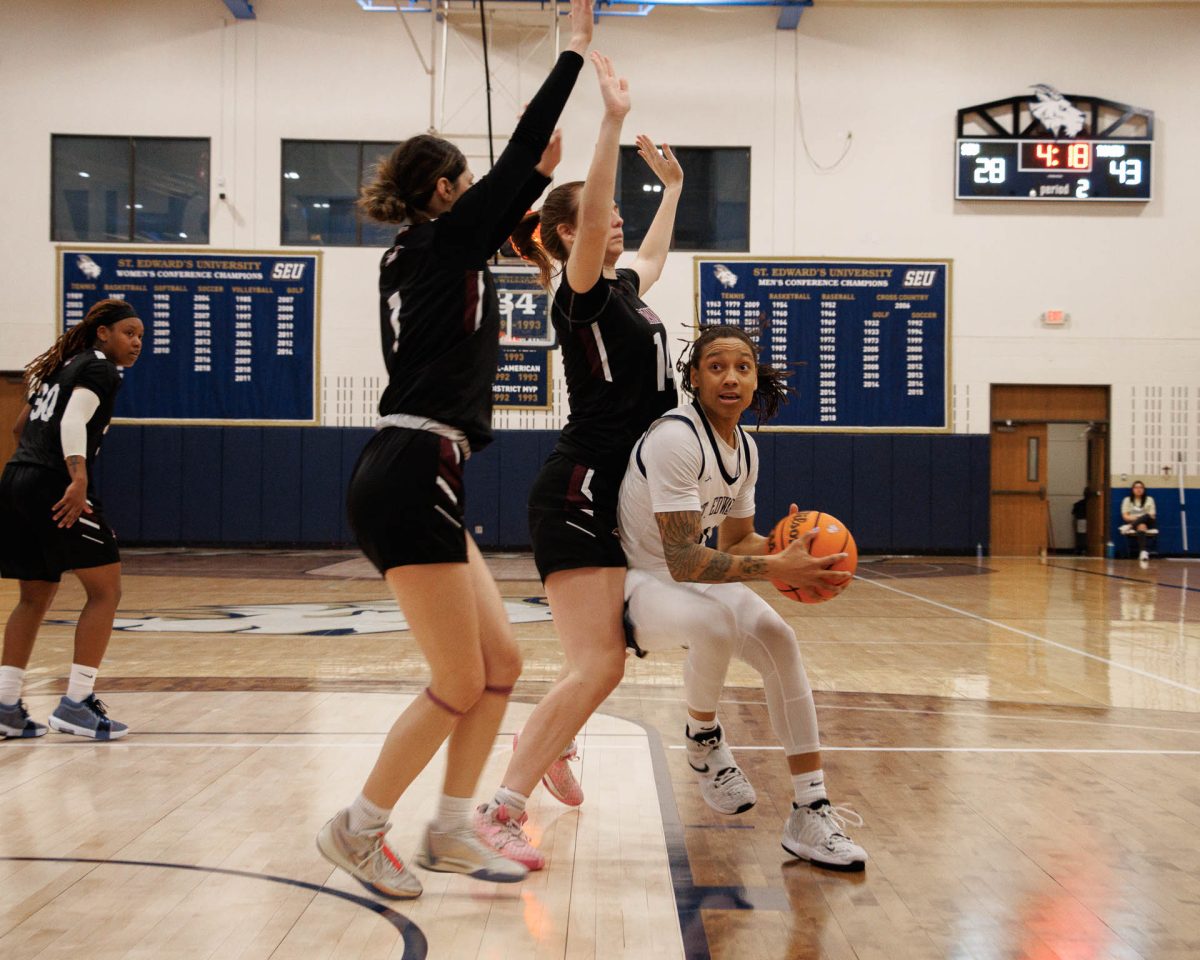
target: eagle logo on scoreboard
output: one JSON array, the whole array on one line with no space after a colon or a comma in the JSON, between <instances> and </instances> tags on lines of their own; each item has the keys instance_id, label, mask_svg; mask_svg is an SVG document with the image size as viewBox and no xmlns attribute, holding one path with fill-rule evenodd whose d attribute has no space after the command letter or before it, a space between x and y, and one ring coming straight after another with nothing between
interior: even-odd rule
<instances>
[{"instance_id":1,"label":"eagle logo on scoreboard","mask_svg":"<svg viewBox=\"0 0 1200 960\"><path fill-rule=\"evenodd\" d=\"M1041 83L1032 85L1038 101L1030 105L1030 112L1045 128L1056 136L1075 137L1086 126L1087 116L1051 85Z\"/></svg>"}]
</instances>

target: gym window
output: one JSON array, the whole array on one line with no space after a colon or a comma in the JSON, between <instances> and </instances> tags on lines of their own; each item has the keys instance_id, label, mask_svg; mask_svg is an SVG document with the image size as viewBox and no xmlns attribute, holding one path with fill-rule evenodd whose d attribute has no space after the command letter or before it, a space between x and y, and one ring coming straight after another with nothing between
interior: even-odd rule
<instances>
[{"instance_id":1,"label":"gym window","mask_svg":"<svg viewBox=\"0 0 1200 960\"><path fill-rule=\"evenodd\" d=\"M359 214L355 206L361 184L373 174L376 163L396 148L393 142L283 140L281 154L281 242L286 245L353 246L390 247L397 228L395 224L381 224Z\"/></svg>"},{"instance_id":2,"label":"gym window","mask_svg":"<svg viewBox=\"0 0 1200 960\"><path fill-rule=\"evenodd\" d=\"M204 139L52 135L52 157L51 240L78 241L205 244L209 242L210 140Z\"/></svg>"},{"instance_id":3,"label":"gym window","mask_svg":"<svg viewBox=\"0 0 1200 960\"><path fill-rule=\"evenodd\" d=\"M685 174L671 250L749 251L750 148L745 147L671 147ZM639 247L657 210L661 196L661 183L640 157L636 146L621 146L618 175L617 195L624 224L626 249Z\"/></svg>"}]
</instances>

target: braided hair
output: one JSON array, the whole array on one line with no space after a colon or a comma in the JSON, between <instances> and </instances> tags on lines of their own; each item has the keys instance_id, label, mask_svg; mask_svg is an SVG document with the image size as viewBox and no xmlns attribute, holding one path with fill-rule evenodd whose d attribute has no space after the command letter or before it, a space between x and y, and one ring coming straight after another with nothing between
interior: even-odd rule
<instances>
[{"instance_id":1,"label":"braided hair","mask_svg":"<svg viewBox=\"0 0 1200 960\"><path fill-rule=\"evenodd\" d=\"M723 338L738 338L748 346L757 363L757 386L753 395L751 406L760 425L773 417L792 391L785 381L790 373L757 361L759 349L749 334L741 328L723 325L702 326L699 337L684 349L676 365L680 378L683 391L691 398L696 399L696 392L691 382L690 371L699 369L705 347L715 340Z\"/></svg>"},{"instance_id":2,"label":"braided hair","mask_svg":"<svg viewBox=\"0 0 1200 960\"><path fill-rule=\"evenodd\" d=\"M27 391L31 395L50 376L75 355L93 346L97 338L97 329L102 326L111 326L125 319L136 317L136 313L126 301L118 299L105 299L95 303L88 311L83 320L60 335L52 346L26 365L24 375Z\"/></svg>"}]
</instances>

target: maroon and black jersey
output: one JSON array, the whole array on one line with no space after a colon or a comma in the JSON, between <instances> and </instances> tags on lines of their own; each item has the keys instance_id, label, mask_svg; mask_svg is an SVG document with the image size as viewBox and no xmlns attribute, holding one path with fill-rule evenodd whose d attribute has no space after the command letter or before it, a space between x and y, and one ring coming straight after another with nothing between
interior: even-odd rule
<instances>
[{"instance_id":1,"label":"maroon and black jersey","mask_svg":"<svg viewBox=\"0 0 1200 960\"><path fill-rule=\"evenodd\" d=\"M499 338L499 304L487 263L550 181L535 171L584 61L579 55L566 50L529 105L497 163L437 219L404 227L382 259L379 285L382 348L390 381L378 404L381 415L400 413L427 417L463 431L474 451L491 442L492 384L495 376Z\"/></svg>"},{"instance_id":2,"label":"maroon and black jersey","mask_svg":"<svg viewBox=\"0 0 1200 960\"><path fill-rule=\"evenodd\" d=\"M618 269L614 280L601 276L591 290L581 294L571 290L565 276L553 299L552 320L561 345L571 413L555 447L560 453L586 466L623 473L633 445L652 422L678 403L673 367L669 354L666 331L660 319L639 297L640 278L632 269Z\"/></svg>"},{"instance_id":3,"label":"maroon and black jersey","mask_svg":"<svg viewBox=\"0 0 1200 960\"><path fill-rule=\"evenodd\" d=\"M74 388L82 388L92 391L99 399L99 405L87 424L87 465L90 488L93 465L110 422L116 397L121 385L121 378L117 368L100 350L89 348L75 355L45 379L28 399L31 411L22 431L18 447L9 462L33 464L55 471L65 485L70 482L70 475L66 467L61 440L61 420Z\"/></svg>"}]
</instances>

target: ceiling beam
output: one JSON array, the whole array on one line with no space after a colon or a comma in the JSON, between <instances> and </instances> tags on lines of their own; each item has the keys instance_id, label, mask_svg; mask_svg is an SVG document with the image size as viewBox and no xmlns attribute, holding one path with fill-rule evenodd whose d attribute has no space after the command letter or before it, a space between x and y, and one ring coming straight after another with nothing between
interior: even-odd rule
<instances>
[{"instance_id":1,"label":"ceiling beam","mask_svg":"<svg viewBox=\"0 0 1200 960\"><path fill-rule=\"evenodd\" d=\"M257 19L250 1L248 0L224 0L224 3L237 19L248 20Z\"/></svg>"}]
</instances>

